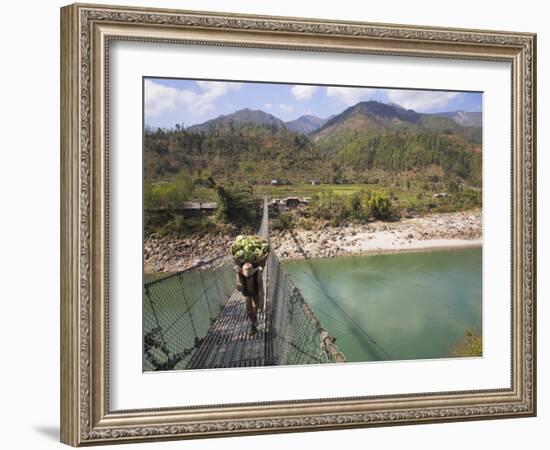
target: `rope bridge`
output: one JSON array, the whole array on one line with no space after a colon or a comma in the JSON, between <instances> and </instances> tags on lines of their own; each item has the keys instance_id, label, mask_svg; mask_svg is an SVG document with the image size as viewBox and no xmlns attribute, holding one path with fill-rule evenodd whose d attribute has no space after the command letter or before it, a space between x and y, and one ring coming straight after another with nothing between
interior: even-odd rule
<instances>
[{"instance_id":1,"label":"rope bridge","mask_svg":"<svg viewBox=\"0 0 550 450\"><path fill-rule=\"evenodd\" d=\"M252 336L248 334L249 323L242 294L234 288L236 278L233 260L230 255L222 255L204 262L178 273L144 284L143 355L143 367L144 371L161 370L307 364L345 361L333 338L322 325L272 250L263 273L266 295L264 311L258 313L258 332ZM267 197L264 201L262 222L258 234L269 241Z\"/></svg>"}]
</instances>

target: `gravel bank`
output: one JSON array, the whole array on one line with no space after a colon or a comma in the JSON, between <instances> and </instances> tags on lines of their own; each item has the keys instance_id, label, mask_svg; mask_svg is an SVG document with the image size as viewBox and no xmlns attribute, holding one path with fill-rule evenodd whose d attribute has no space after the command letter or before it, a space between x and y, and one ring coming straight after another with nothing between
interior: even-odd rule
<instances>
[{"instance_id":1,"label":"gravel bank","mask_svg":"<svg viewBox=\"0 0 550 450\"><path fill-rule=\"evenodd\" d=\"M272 240L276 253L283 259L292 259L322 257L333 257L338 255L378 253L405 251L414 251L471 246L479 246L482 242L482 221L481 210L476 211L440 214L435 214L419 218L407 219L402 219L396 222L375 222L367 224L341 227L329 227L316 231L297 230L272 233Z\"/></svg>"},{"instance_id":2,"label":"gravel bank","mask_svg":"<svg viewBox=\"0 0 550 450\"><path fill-rule=\"evenodd\" d=\"M272 245L280 259L293 259L323 257L332 257L340 255L411 251L472 246L479 246L482 242L482 216L480 210L472 211L430 215L418 218L404 219L394 222L374 222L366 224L340 227L328 227L311 231L300 229L271 233ZM179 239L169 238L147 238L144 245L144 268L146 273L179 271L226 252L236 236L220 235L194 236Z\"/></svg>"}]
</instances>

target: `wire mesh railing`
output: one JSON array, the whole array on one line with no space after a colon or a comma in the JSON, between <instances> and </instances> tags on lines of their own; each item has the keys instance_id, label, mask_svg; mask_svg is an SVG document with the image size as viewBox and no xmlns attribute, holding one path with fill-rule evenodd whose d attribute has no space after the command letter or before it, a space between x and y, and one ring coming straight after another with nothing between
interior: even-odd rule
<instances>
[{"instance_id":1,"label":"wire mesh railing","mask_svg":"<svg viewBox=\"0 0 550 450\"><path fill-rule=\"evenodd\" d=\"M267 263L269 271L267 292L269 297L270 313L269 327L272 344L272 365L295 365L340 362L345 362L345 357L335 344L335 340L322 325L278 259L274 252L272 252Z\"/></svg>"},{"instance_id":2,"label":"wire mesh railing","mask_svg":"<svg viewBox=\"0 0 550 450\"><path fill-rule=\"evenodd\" d=\"M143 371L181 369L185 368L191 357L202 342L212 324L218 316L229 298L234 287L234 274L232 260L225 255L199 264L181 272L144 284L143 309Z\"/></svg>"},{"instance_id":3,"label":"wire mesh railing","mask_svg":"<svg viewBox=\"0 0 550 450\"><path fill-rule=\"evenodd\" d=\"M272 249L266 265L266 291L268 312L266 321L268 341L266 345L267 365L294 365L337 362L345 362L345 357L335 343L336 339L328 333L302 295L300 291L294 284ZM267 197L264 201L264 215L260 235L269 240Z\"/></svg>"}]
</instances>

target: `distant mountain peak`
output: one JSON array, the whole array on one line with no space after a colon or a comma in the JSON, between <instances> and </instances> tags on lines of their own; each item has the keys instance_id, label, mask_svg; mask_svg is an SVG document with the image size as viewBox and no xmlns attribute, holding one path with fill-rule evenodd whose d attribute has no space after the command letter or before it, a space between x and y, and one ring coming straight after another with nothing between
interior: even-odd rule
<instances>
[{"instance_id":1,"label":"distant mountain peak","mask_svg":"<svg viewBox=\"0 0 550 450\"><path fill-rule=\"evenodd\" d=\"M299 133L308 134L316 130L324 124L326 120L310 114L306 114L301 116L294 120L285 122L286 127L290 130Z\"/></svg>"},{"instance_id":2,"label":"distant mountain peak","mask_svg":"<svg viewBox=\"0 0 550 450\"><path fill-rule=\"evenodd\" d=\"M261 110L253 110L249 108L244 108L231 113L232 114L223 115L200 124L194 125L186 129L189 131L200 132L209 131L214 129L232 124L240 125L247 124L251 124L263 126L275 126L279 128L284 128L285 126L283 121L272 115Z\"/></svg>"},{"instance_id":3,"label":"distant mountain peak","mask_svg":"<svg viewBox=\"0 0 550 450\"><path fill-rule=\"evenodd\" d=\"M419 119L421 115L412 110L408 110L398 105L385 103L379 101L369 100L360 102L347 108L341 113L330 118L315 132L316 138L320 138L340 129L354 129L367 128L380 131L400 123L406 123L415 124Z\"/></svg>"}]
</instances>

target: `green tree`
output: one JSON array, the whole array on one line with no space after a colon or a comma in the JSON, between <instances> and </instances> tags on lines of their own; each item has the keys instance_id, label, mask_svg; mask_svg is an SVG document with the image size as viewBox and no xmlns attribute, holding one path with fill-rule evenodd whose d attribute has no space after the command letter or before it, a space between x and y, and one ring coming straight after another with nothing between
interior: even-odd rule
<instances>
[{"instance_id":1,"label":"green tree","mask_svg":"<svg viewBox=\"0 0 550 450\"><path fill-rule=\"evenodd\" d=\"M391 210L392 205L390 197L385 192L377 191L372 191L372 192L369 204L370 204L370 212L372 216L376 219L386 219L390 216Z\"/></svg>"},{"instance_id":2,"label":"green tree","mask_svg":"<svg viewBox=\"0 0 550 450\"><path fill-rule=\"evenodd\" d=\"M218 201L218 206L216 214L217 219L227 223L232 223L242 225L248 225L254 227L258 225L259 219L259 214L261 203L259 199L254 197L251 186L239 184L225 186L217 185L216 190Z\"/></svg>"},{"instance_id":3,"label":"green tree","mask_svg":"<svg viewBox=\"0 0 550 450\"><path fill-rule=\"evenodd\" d=\"M193 191L193 181L191 177L184 171L180 171L176 176L171 184L168 194L168 201L175 206L182 206L184 202L188 200L190 196Z\"/></svg>"}]
</instances>

